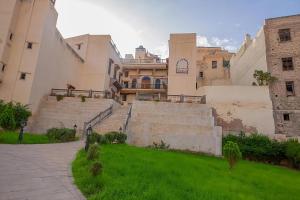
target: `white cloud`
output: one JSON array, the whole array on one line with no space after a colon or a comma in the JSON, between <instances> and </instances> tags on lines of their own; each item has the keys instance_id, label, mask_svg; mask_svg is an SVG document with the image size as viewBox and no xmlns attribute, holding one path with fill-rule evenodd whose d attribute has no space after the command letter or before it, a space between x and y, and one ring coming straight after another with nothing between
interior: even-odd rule
<instances>
[{"instance_id":1,"label":"white cloud","mask_svg":"<svg viewBox=\"0 0 300 200\"><path fill-rule=\"evenodd\" d=\"M169 55L169 46L167 44L163 44L159 46L153 50L153 53L160 56L160 57L164 59L168 57Z\"/></svg>"},{"instance_id":2,"label":"white cloud","mask_svg":"<svg viewBox=\"0 0 300 200\"><path fill-rule=\"evenodd\" d=\"M205 36L197 36L197 46L210 47L221 47L229 51L234 52L237 50L237 47L235 46L236 42L234 40L226 38L222 38L214 37L209 38Z\"/></svg>"},{"instance_id":3,"label":"white cloud","mask_svg":"<svg viewBox=\"0 0 300 200\"><path fill-rule=\"evenodd\" d=\"M208 47L212 46L209 42L207 37L203 36L197 36L197 46L203 46Z\"/></svg>"},{"instance_id":4,"label":"white cloud","mask_svg":"<svg viewBox=\"0 0 300 200\"><path fill-rule=\"evenodd\" d=\"M126 53L133 53L135 49L138 45L142 43L142 37L143 31L132 27L129 23L108 10L102 7L85 1L79 0L59 0L56 4L56 8L59 14L58 28L62 33L64 37L68 37L75 36L83 34L107 34L111 35L119 50L120 50L123 56Z\"/></svg>"}]
</instances>

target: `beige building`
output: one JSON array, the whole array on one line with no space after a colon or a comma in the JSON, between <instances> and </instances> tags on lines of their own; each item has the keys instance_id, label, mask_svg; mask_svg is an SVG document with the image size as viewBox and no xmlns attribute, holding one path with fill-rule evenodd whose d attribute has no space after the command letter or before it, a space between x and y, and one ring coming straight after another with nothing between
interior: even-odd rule
<instances>
[{"instance_id":1,"label":"beige building","mask_svg":"<svg viewBox=\"0 0 300 200\"><path fill-rule=\"evenodd\" d=\"M35 113L43 97L49 95L53 88L64 89L68 85L81 90L96 90L111 96L118 95L120 90L121 68L121 60L120 55L112 41L110 36L93 36L87 35L69 39L65 41L57 30L56 25L58 15L54 7L55 0L30 0L26 1L16 0L0 0L0 61L1 65L0 80L0 99L19 102L30 105L31 110Z\"/></svg>"},{"instance_id":2,"label":"beige building","mask_svg":"<svg viewBox=\"0 0 300 200\"><path fill-rule=\"evenodd\" d=\"M157 56L150 53L142 46L141 46L136 49L135 59L131 54L125 56L122 63L123 67L123 89L121 90L122 100L131 103L134 99L145 100L167 100L168 71L167 66L167 61L162 59Z\"/></svg>"}]
</instances>

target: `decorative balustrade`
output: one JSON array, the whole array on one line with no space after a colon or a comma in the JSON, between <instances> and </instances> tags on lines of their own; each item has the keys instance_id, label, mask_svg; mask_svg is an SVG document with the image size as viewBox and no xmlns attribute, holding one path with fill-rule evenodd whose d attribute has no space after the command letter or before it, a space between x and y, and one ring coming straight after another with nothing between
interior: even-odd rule
<instances>
[{"instance_id":1,"label":"decorative balustrade","mask_svg":"<svg viewBox=\"0 0 300 200\"><path fill-rule=\"evenodd\" d=\"M165 59L157 59L153 58L155 59L124 59L122 60L123 64L166 64L167 62L167 60Z\"/></svg>"},{"instance_id":2,"label":"decorative balustrade","mask_svg":"<svg viewBox=\"0 0 300 200\"><path fill-rule=\"evenodd\" d=\"M151 89L166 90L167 88L167 84L127 84L129 85L124 84L123 87L123 89Z\"/></svg>"},{"instance_id":3,"label":"decorative balustrade","mask_svg":"<svg viewBox=\"0 0 300 200\"><path fill-rule=\"evenodd\" d=\"M105 92L103 91L85 90L81 90L63 89L52 89L51 92L50 96L57 96L59 95L69 97L84 96L88 98L96 98L105 97Z\"/></svg>"},{"instance_id":4,"label":"decorative balustrade","mask_svg":"<svg viewBox=\"0 0 300 200\"><path fill-rule=\"evenodd\" d=\"M168 95L168 101L172 102L183 103L198 103L205 104L206 102L206 96L197 96L181 95Z\"/></svg>"}]
</instances>

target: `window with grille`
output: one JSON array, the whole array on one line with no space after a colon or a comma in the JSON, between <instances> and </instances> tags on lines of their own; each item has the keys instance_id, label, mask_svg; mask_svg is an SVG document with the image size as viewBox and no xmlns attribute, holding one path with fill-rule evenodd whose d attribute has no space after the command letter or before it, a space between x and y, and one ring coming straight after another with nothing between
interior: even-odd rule
<instances>
[{"instance_id":1,"label":"window with grille","mask_svg":"<svg viewBox=\"0 0 300 200\"><path fill-rule=\"evenodd\" d=\"M293 58L292 57L288 57L286 58L282 58L282 65L283 71L287 71L294 70L293 62Z\"/></svg>"},{"instance_id":2,"label":"window with grille","mask_svg":"<svg viewBox=\"0 0 300 200\"><path fill-rule=\"evenodd\" d=\"M294 86L294 82L292 81L287 81L286 84L286 88L287 96L294 96L295 94Z\"/></svg>"},{"instance_id":3,"label":"window with grille","mask_svg":"<svg viewBox=\"0 0 300 200\"><path fill-rule=\"evenodd\" d=\"M290 29L281 29L278 31L279 37L280 42L290 41L291 40L291 36Z\"/></svg>"}]
</instances>

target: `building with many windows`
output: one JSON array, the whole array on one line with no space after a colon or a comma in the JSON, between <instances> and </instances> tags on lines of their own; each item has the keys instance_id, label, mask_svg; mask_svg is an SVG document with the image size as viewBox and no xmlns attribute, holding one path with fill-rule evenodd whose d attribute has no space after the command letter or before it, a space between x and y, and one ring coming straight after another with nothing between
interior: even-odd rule
<instances>
[{"instance_id":1,"label":"building with many windows","mask_svg":"<svg viewBox=\"0 0 300 200\"><path fill-rule=\"evenodd\" d=\"M168 74L168 67L167 60L162 59L157 56L150 53L142 46L141 46L136 49L136 53L134 58L133 55L126 55L126 56L122 63L123 67L123 87L121 90L122 101L131 102L136 99L143 100L167 100Z\"/></svg>"}]
</instances>

